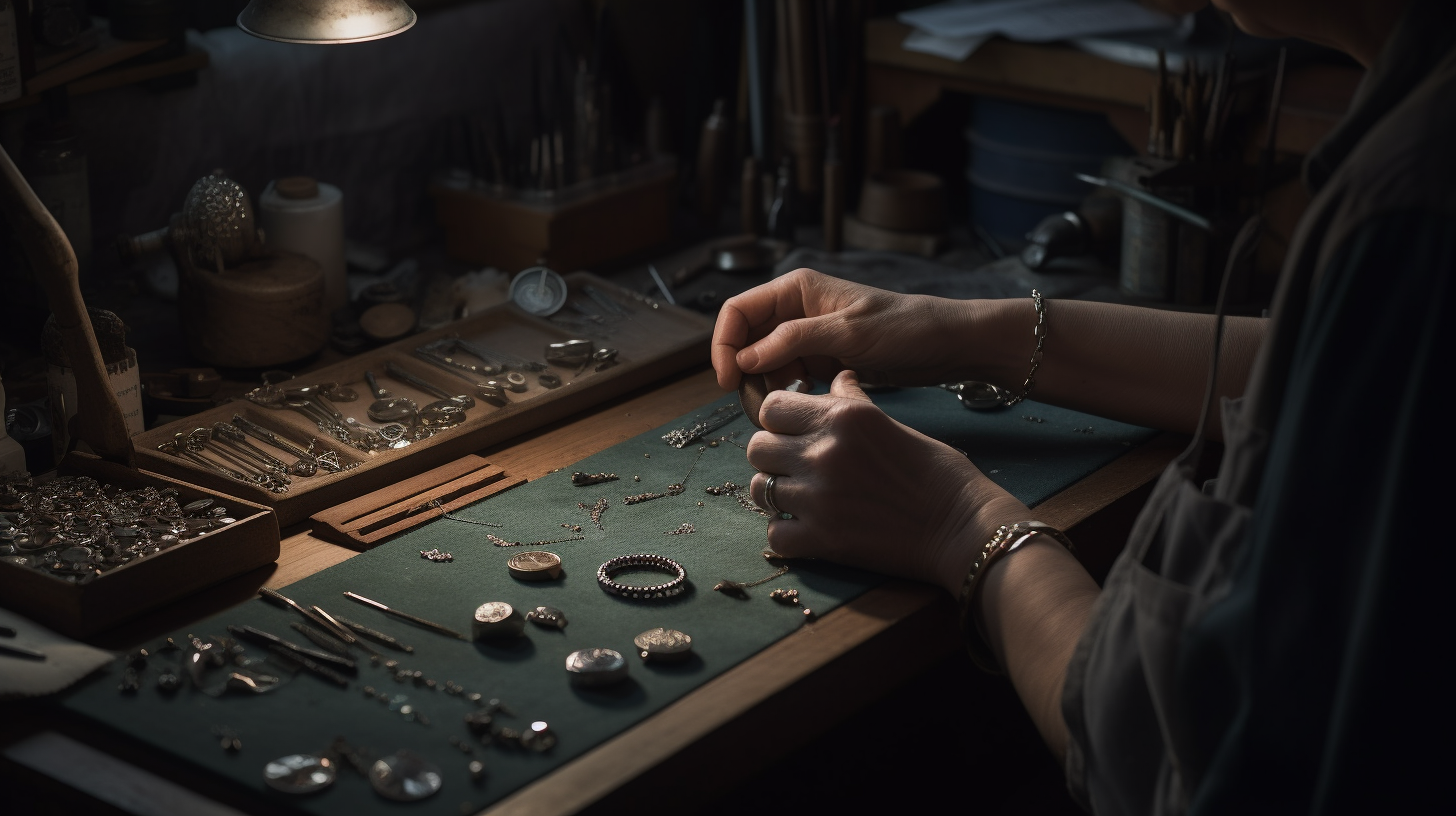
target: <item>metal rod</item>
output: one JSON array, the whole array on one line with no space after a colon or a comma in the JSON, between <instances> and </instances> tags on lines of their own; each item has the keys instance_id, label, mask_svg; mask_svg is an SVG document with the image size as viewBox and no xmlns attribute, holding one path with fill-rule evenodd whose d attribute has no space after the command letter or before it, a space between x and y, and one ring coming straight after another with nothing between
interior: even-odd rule
<instances>
[{"instance_id":1,"label":"metal rod","mask_svg":"<svg viewBox=\"0 0 1456 816\"><path fill-rule=\"evenodd\" d=\"M442 625L392 608L382 603L364 597L349 591L345 591L344 596L358 602L378 609L386 614L461 640L469 640L463 634Z\"/></svg>"},{"instance_id":2,"label":"metal rod","mask_svg":"<svg viewBox=\"0 0 1456 816\"><path fill-rule=\"evenodd\" d=\"M1213 233L1213 225L1208 219L1189 210L1150 193L1117 180L1092 176L1078 172L1075 177L1084 182L1109 189L1160 209L1192 225Z\"/></svg>"}]
</instances>

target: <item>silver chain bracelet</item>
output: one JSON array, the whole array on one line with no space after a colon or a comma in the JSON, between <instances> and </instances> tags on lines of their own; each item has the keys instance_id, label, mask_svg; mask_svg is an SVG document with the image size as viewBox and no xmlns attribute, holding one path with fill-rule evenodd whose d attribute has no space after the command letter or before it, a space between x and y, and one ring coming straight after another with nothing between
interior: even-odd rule
<instances>
[{"instance_id":1,"label":"silver chain bracelet","mask_svg":"<svg viewBox=\"0 0 1456 816\"><path fill-rule=\"evenodd\" d=\"M1013 406L1027 398L1035 384L1035 375L1042 359L1045 339L1047 334L1046 323L1046 310L1042 294L1037 290L1033 288L1031 295L1037 316L1037 321L1033 331L1037 340L1035 349L1031 357L1031 363L1030 370L1023 384L1021 393L1005 402L1006 407Z\"/></svg>"}]
</instances>

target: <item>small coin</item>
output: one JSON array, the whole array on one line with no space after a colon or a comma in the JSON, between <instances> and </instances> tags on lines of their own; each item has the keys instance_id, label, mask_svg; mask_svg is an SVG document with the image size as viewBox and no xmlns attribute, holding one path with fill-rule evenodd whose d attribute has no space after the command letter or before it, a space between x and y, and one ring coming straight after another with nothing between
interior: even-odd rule
<instances>
[{"instance_id":1,"label":"small coin","mask_svg":"<svg viewBox=\"0 0 1456 816\"><path fill-rule=\"evenodd\" d=\"M214 499L210 498L202 498L189 503L182 507L183 511L189 513L196 513L206 509L214 503Z\"/></svg>"},{"instance_id":2,"label":"small coin","mask_svg":"<svg viewBox=\"0 0 1456 816\"><path fill-rule=\"evenodd\" d=\"M555 580L562 575L561 559L553 553L542 551L526 551L518 554L509 559L507 563L510 576L520 580L535 581Z\"/></svg>"},{"instance_id":3,"label":"small coin","mask_svg":"<svg viewBox=\"0 0 1456 816\"><path fill-rule=\"evenodd\" d=\"M634 642L639 652L639 656L645 661L675 662L685 660L689 657L692 649L692 639L689 635L677 630L658 627L644 632L634 638Z\"/></svg>"},{"instance_id":4,"label":"small coin","mask_svg":"<svg viewBox=\"0 0 1456 816\"><path fill-rule=\"evenodd\" d=\"M770 391L765 377L761 374L742 374L739 390L739 399L744 412L755 427L763 429L760 419L760 413L765 399Z\"/></svg>"}]
</instances>

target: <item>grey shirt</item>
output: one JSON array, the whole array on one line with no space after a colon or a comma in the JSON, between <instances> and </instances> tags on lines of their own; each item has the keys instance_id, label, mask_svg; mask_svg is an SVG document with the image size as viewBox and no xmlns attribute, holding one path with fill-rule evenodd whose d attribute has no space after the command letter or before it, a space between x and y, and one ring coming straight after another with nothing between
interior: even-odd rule
<instances>
[{"instance_id":1,"label":"grey shirt","mask_svg":"<svg viewBox=\"0 0 1456 816\"><path fill-rule=\"evenodd\" d=\"M1293 240L1274 301L1271 326L1242 400L1224 405L1225 452L1215 489L1207 494L1192 483L1190 461L1178 460L1164 473L1111 573L1067 671L1062 708L1071 735L1066 769L1072 795L1095 813L1274 813L1399 812L1437 794L1451 758L1447 682L1435 666L1451 657L1453 638L1444 628L1453 562L1450 532L1439 510L1452 496L1453 434L1444 397L1456 358L1456 290L1456 5L1446 0L1414 0L1364 83L1347 117L1306 163L1306 181L1316 194Z\"/></svg>"}]
</instances>

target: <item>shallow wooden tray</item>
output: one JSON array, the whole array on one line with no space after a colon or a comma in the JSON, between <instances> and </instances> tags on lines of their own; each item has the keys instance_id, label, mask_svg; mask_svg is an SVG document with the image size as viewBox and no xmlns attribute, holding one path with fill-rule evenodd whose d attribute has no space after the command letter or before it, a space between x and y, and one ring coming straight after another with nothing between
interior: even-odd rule
<instances>
[{"instance_id":1,"label":"shallow wooden tray","mask_svg":"<svg viewBox=\"0 0 1456 816\"><path fill-rule=\"evenodd\" d=\"M236 523L109 571L86 584L77 584L25 567L0 562L0 604L68 636L83 637L110 628L145 611L277 560L280 552L279 528L273 511L258 504L156 474L145 473L74 451L63 460L57 471L61 476L89 476L103 483L133 489L149 485L178 490L180 503L211 497L228 508Z\"/></svg>"},{"instance_id":2,"label":"shallow wooden tray","mask_svg":"<svg viewBox=\"0 0 1456 816\"><path fill-rule=\"evenodd\" d=\"M532 360L543 360L546 344L582 337L618 350L617 365L601 370L551 367L564 383L552 390L538 384L536 374L528 374L528 391L509 394L512 403L500 409L478 400L464 422L403 448L366 454L323 435L308 418L293 410L275 410L238 400L135 436L137 466L274 508L283 526L305 520L315 513L561 418L707 359L713 323L708 317L678 307L654 303L586 272L566 275L571 300L602 312L581 287L590 286L628 310L627 316L597 324L568 308L550 320L530 315L508 303L440 329L421 333L341 363L301 375L300 383L334 382L355 389L359 400L334 404L344 415L372 424L366 413L371 401L363 373L373 371L383 387L424 404L437 399L384 376L384 364L390 360L417 376L455 393L473 393L467 381L418 359L413 353L414 348L453 334L491 349ZM237 413L294 439L317 438L320 449L336 451L342 461L356 466L341 473L294 478L288 492L280 494L226 477L157 449L178 434L228 421ZM282 460L293 461L292 455L253 441Z\"/></svg>"}]
</instances>

